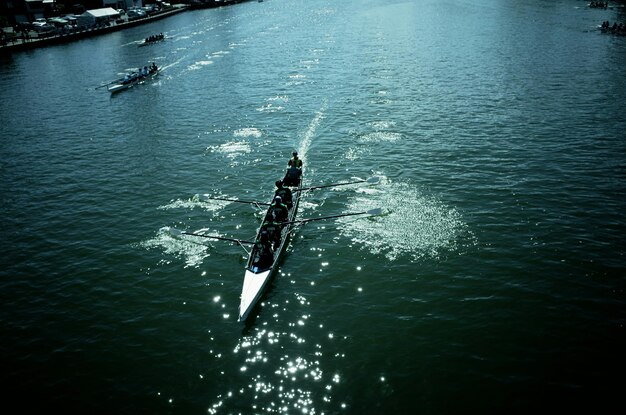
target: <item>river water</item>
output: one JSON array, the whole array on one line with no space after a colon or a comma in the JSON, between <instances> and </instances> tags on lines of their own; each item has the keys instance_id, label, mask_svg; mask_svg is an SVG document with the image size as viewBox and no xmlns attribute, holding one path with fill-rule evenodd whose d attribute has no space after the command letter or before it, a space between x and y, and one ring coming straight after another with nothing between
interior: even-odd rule
<instances>
[{"instance_id":1,"label":"river water","mask_svg":"<svg viewBox=\"0 0 626 415\"><path fill-rule=\"evenodd\" d=\"M20 408L16 413L55 409L65 413L233 414L528 413L548 409L612 414L626 391L624 379L626 156L626 38L598 33L597 23L626 19L624 9L595 10L576 0L455 0L391 1L269 0L207 10L190 11L143 26L67 44L0 58L0 214L0 323L3 406ZM379 182L313 190L302 199L298 217L307 218L383 208L383 216L312 222L298 229L260 306L246 325L236 321L246 256L242 247L225 242L173 236L169 228L247 239L254 238L261 214L255 206L193 197L197 194L268 202L294 148L303 156L306 186L379 177ZM163 69L158 78L112 96L101 85L152 61ZM139 49L140 40L162 31L168 40Z\"/></svg>"}]
</instances>

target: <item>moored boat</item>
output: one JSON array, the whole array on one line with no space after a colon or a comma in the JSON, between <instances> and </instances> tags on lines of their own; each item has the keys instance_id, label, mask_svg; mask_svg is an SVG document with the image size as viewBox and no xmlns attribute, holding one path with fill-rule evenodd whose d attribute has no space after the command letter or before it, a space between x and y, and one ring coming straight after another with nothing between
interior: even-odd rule
<instances>
[{"instance_id":1,"label":"moored boat","mask_svg":"<svg viewBox=\"0 0 626 415\"><path fill-rule=\"evenodd\" d=\"M263 294L268 283L277 267L282 254L286 247L293 229L302 190L302 179L292 189L293 200L292 204L288 211L287 219L280 232L280 241L272 245L275 249L268 255L259 244L255 244L251 250L245 272L243 286L240 300L239 313L239 321L245 321ZM260 241L262 237L263 226L267 220L270 220L271 210L270 206L257 233L256 242Z\"/></svg>"}]
</instances>

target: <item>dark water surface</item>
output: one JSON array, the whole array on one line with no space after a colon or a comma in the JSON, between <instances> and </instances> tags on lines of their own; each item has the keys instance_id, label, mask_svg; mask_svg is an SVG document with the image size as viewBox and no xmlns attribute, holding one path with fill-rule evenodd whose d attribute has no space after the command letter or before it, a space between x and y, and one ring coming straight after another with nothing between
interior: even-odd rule
<instances>
[{"instance_id":1,"label":"dark water surface","mask_svg":"<svg viewBox=\"0 0 626 415\"><path fill-rule=\"evenodd\" d=\"M595 26L604 20L626 20L624 9L594 10L575 0L386 1L270 0L180 14L154 23L74 43L16 54L0 60L0 249L0 334L3 407L19 406L15 413L56 409L63 413L192 414L534 413L546 408L564 412L616 413L626 391L625 372L626 72L626 38L600 34ZM300 218L385 208L382 217L312 222L298 230L260 308L246 326L235 321L247 253L230 243L172 237L167 227L253 239L261 214L251 205L194 199L196 193L267 202L293 148L304 157L307 186L380 176L379 185L352 185L309 192L301 203ZM114 96L98 86L153 60L164 69L158 78ZM145 36L165 32L167 41L138 49Z\"/></svg>"}]
</instances>

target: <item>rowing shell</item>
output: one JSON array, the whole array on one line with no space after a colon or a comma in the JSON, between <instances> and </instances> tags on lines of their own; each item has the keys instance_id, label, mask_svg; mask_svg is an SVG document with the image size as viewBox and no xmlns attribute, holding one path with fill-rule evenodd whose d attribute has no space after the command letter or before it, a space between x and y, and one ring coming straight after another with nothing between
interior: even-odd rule
<instances>
[{"instance_id":1,"label":"rowing shell","mask_svg":"<svg viewBox=\"0 0 626 415\"><path fill-rule=\"evenodd\" d=\"M291 223L295 220L302 188L302 179L295 190L292 189L293 197L293 204L288 213L288 224L282 229L280 246L274 252L271 267L260 270L254 266L254 261L257 251L256 246L251 250L245 273L239 309L239 321L245 321L262 295L277 265L282 253L287 245L290 234L295 224ZM257 240L259 239L261 228L260 226L257 236Z\"/></svg>"},{"instance_id":2,"label":"rowing shell","mask_svg":"<svg viewBox=\"0 0 626 415\"><path fill-rule=\"evenodd\" d=\"M140 83L146 80L156 76L160 70L157 70L144 76L141 76L129 82L125 83L121 82L117 84L113 85L108 88L108 91L113 94L118 92L129 88L136 84Z\"/></svg>"}]
</instances>

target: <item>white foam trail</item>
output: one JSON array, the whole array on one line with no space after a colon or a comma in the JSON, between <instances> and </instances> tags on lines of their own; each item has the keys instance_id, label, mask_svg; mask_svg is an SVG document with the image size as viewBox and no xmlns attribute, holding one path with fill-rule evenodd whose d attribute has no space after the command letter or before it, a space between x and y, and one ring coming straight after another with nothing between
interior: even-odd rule
<instances>
[{"instance_id":1,"label":"white foam trail","mask_svg":"<svg viewBox=\"0 0 626 415\"><path fill-rule=\"evenodd\" d=\"M300 158L304 161L306 160L306 156L316 131L324 117L324 115L327 105L326 101L324 101L320 110L316 112L315 116L310 123L308 128L304 134L301 142L297 150Z\"/></svg>"}]
</instances>

